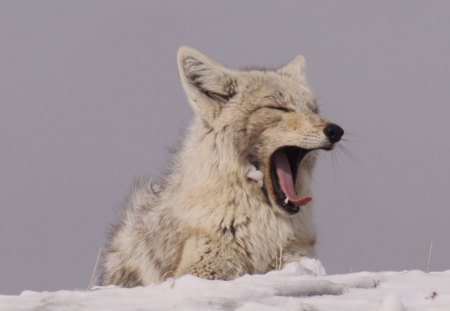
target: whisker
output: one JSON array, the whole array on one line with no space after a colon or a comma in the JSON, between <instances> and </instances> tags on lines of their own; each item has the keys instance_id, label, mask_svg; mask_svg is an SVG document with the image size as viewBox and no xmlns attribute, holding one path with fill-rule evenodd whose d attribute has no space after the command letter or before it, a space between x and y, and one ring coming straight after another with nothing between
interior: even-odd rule
<instances>
[{"instance_id":1,"label":"whisker","mask_svg":"<svg viewBox=\"0 0 450 311\"><path fill-rule=\"evenodd\" d=\"M357 158L354 154L342 145L341 144L336 146L349 158L361 168L365 171L367 172L367 170L361 162Z\"/></svg>"},{"instance_id":2,"label":"whisker","mask_svg":"<svg viewBox=\"0 0 450 311\"><path fill-rule=\"evenodd\" d=\"M341 139L341 141L352 141L354 140L359 141L363 139L360 135L352 133L347 132L346 131L344 135Z\"/></svg>"},{"instance_id":3,"label":"whisker","mask_svg":"<svg viewBox=\"0 0 450 311\"><path fill-rule=\"evenodd\" d=\"M345 135L349 135L354 136L361 138L361 135L351 132L347 131L345 131Z\"/></svg>"},{"instance_id":4,"label":"whisker","mask_svg":"<svg viewBox=\"0 0 450 311\"><path fill-rule=\"evenodd\" d=\"M340 167L339 157L338 157L336 153L335 154L336 160L338 168Z\"/></svg>"},{"instance_id":5,"label":"whisker","mask_svg":"<svg viewBox=\"0 0 450 311\"><path fill-rule=\"evenodd\" d=\"M335 182L337 179L337 175L336 171L337 161L335 153L331 151L330 154L332 161L333 175Z\"/></svg>"}]
</instances>

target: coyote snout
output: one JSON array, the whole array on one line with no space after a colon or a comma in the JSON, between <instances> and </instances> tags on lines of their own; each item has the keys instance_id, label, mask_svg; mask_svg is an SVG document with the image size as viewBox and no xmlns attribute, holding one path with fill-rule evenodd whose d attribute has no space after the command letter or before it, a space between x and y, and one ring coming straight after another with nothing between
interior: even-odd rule
<instances>
[{"instance_id":1,"label":"coyote snout","mask_svg":"<svg viewBox=\"0 0 450 311\"><path fill-rule=\"evenodd\" d=\"M186 274L212 279L231 279L244 274L263 273L304 256L314 257L315 233L312 217L310 181L316 153L320 150L331 150L340 140L344 133L342 128L320 116L318 104L305 79L304 58L299 55L279 70L233 70L225 67L192 48L181 47L177 58L180 80L196 116L176 157L172 171L159 188L148 182L136 186L129 199L127 211L113 233L106 251L102 285L115 284L125 286L145 285Z\"/></svg>"},{"instance_id":2,"label":"coyote snout","mask_svg":"<svg viewBox=\"0 0 450 311\"><path fill-rule=\"evenodd\" d=\"M339 142L344 133L344 131L342 128L335 124L328 124L324 129L324 133L329 140L332 144Z\"/></svg>"}]
</instances>

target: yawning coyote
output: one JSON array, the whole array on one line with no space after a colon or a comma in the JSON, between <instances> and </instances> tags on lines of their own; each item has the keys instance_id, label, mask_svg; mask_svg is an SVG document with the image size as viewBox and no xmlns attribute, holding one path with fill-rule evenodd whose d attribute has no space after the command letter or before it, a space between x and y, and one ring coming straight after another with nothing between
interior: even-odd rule
<instances>
[{"instance_id":1,"label":"yawning coyote","mask_svg":"<svg viewBox=\"0 0 450 311\"><path fill-rule=\"evenodd\" d=\"M312 204L309 184L317 150L330 150L342 137L343 129L318 115L318 105L304 77L304 57L298 56L285 66L277 70L234 70L226 68L192 48L182 47L178 52L177 62L181 81L189 101L196 115L176 156L171 172L160 186L149 182L136 186L131 195L123 218L114 230L104 255L104 269L101 280L102 285L115 284L128 287L159 282L167 278L190 274L209 279L232 279L244 274L263 273L304 256L314 257L315 232L312 220Z\"/></svg>"}]
</instances>

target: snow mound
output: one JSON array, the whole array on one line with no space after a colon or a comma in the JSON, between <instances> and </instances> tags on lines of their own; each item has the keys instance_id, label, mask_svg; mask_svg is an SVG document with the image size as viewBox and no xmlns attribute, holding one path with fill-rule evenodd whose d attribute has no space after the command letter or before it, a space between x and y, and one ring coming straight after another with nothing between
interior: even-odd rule
<instances>
[{"instance_id":1,"label":"snow mound","mask_svg":"<svg viewBox=\"0 0 450 311\"><path fill-rule=\"evenodd\" d=\"M235 310L244 311L255 310L266 311L279 310L314 311L324 310L341 311L363 310L392 311L415 310L450 310L450 271L430 273L416 271L371 273L365 272L337 275L325 275L325 271L319 261L312 259L305 259L299 262L288 264L282 271L273 271L263 275L247 275L232 281L213 281L200 279L189 275L175 280L170 279L161 284L129 289L112 286L106 287L96 287L90 290L46 292L23 291L19 296L0 296L0 310L16 311L33 310L63 311L82 310L134 311L141 310Z\"/></svg>"}]
</instances>

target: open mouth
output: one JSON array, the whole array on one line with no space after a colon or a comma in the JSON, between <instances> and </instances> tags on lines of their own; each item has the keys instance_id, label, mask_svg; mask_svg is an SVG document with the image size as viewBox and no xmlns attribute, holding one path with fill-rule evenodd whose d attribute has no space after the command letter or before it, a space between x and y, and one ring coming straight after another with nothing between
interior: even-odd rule
<instances>
[{"instance_id":1,"label":"open mouth","mask_svg":"<svg viewBox=\"0 0 450 311\"><path fill-rule=\"evenodd\" d=\"M273 186L273 190L275 195L277 204L284 210L290 214L294 214L299 212L301 206L306 204L311 201L311 197L300 197L297 193L295 186L297 171L302 160L310 150L300 148L292 146L286 146L288 147L283 147L275 151L271 157L271 177Z\"/></svg>"}]
</instances>

